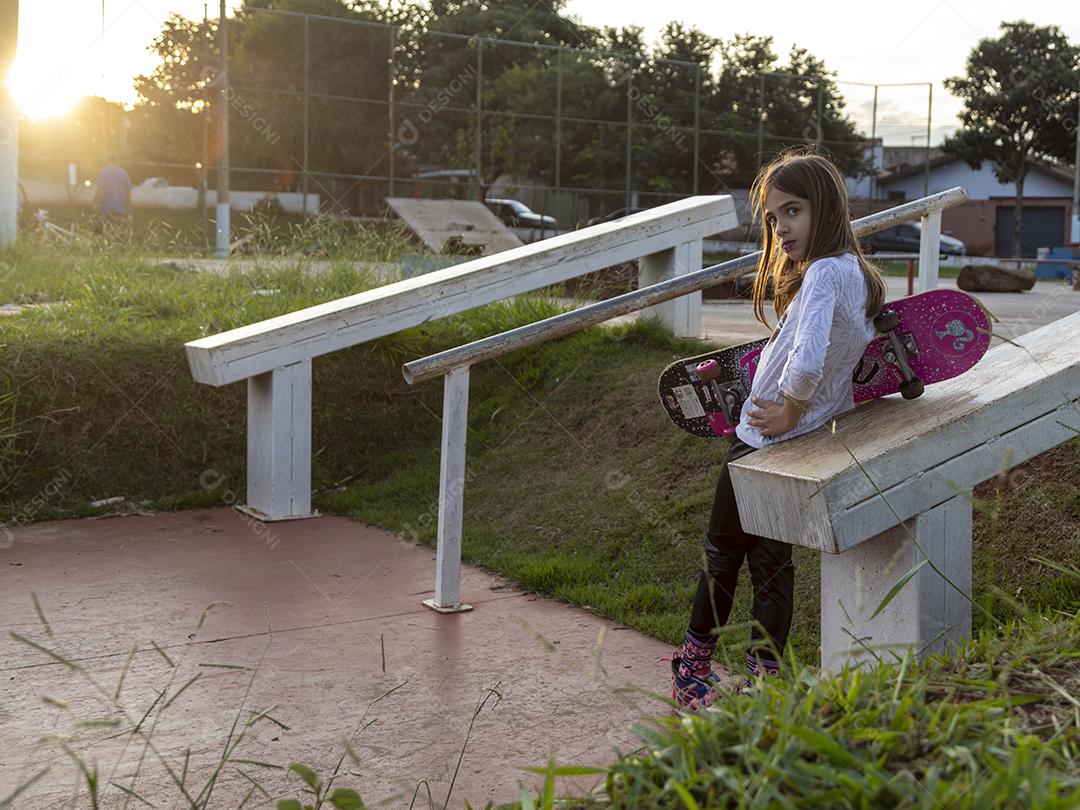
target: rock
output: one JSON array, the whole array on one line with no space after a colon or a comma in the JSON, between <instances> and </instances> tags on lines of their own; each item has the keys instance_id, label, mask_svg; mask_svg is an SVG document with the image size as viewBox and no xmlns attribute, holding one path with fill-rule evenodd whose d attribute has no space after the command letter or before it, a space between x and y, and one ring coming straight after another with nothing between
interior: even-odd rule
<instances>
[{"instance_id":1,"label":"rock","mask_svg":"<svg viewBox=\"0 0 1080 810\"><path fill-rule=\"evenodd\" d=\"M982 265L969 265L962 268L957 279L957 286L962 290L968 292L1013 292L1031 290L1035 283L1035 275L1032 271L1018 268L1004 268L983 263Z\"/></svg>"}]
</instances>

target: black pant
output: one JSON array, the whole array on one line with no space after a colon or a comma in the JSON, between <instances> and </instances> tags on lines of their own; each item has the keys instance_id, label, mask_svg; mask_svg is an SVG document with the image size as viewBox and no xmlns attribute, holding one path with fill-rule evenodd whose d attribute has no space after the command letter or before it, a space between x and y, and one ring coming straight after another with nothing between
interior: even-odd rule
<instances>
[{"instance_id":1,"label":"black pant","mask_svg":"<svg viewBox=\"0 0 1080 810\"><path fill-rule=\"evenodd\" d=\"M764 628L778 655L782 655L792 620L794 575L791 544L747 533L742 529L728 469L728 463L751 453L755 449L736 438L731 445L718 480L708 531L703 544L706 565L700 575L689 628L695 637L712 642L716 637L715 629L726 625L733 602L738 574L746 557L754 589L752 618ZM759 643L766 637L756 625L751 632L751 652L772 659L771 651Z\"/></svg>"}]
</instances>

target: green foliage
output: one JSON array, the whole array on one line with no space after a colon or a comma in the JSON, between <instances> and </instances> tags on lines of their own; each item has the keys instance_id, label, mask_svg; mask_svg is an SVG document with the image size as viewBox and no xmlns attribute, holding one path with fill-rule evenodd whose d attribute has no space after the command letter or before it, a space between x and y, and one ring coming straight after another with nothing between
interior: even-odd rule
<instances>
[{"instance_id":1,"label":"green foliage","mask_svg":"<svg viewBox=\"0 0 1080 810\"><path fill-rule=\"evenodd\" d=\"M1074 150L1076 125L1075 117L1080 86L1080 46L1071 45L1058 26L1038 26L1022 21L1001 24L1002 33L999 38L983 38L967 57L966 75L945 79L946 87L965 103L960 116L963 128L944 145L978 169L983 161L991 161L1000 182L1016 182L1027 170L1032 159L1069 161Z\"/></svg>"},{"instance_id":2,"label":"green foliage","mask_svg":"<svg viewBox=\"0 0 1080 810\"><path fill-rule=\"evenodd\" d=\"M632 187L659 192L687 193L693 189L695 92L700 100L700 154L708 164L704 184L747 186L758 168L758 122L764 120L764 160L791 143L820 142L846 173L865 172L856 126L843 112L844 102L824 62L795 47L783 64L772 50L772 37L737 36L727 43L679 23L668 23L654 48L646 45L640 27L592 29L566 22L552 34L546 30L549 8L535 20L527 14L515 29L515 39L563 46L562 52L528 49L512 43L484 41L483 48L483 103L485 111L482 161L485 183L508 171L552 185L555 179L554 122L505 114L553 113L558 105L555 72L561 72L562 133L562 184L595 188L622 188L625 183L626 123L628 112L636 125L632 142ZM428 61L416 71L422 79L413 100L430 101L436 91L454 90L452 103L462 107L475 97L479 44L426 35ZM475 162L475 139L469 116L444 111L427 119L411 152L420 163L472 166ZM482 7L461 3L449 17L434 16L431 28L499 38L505 29L503 4ZM764 117L760 111L758 69L796 74L765 79ZM818 114L818 83L822 91L821 121ZM719 74L710 67L720 60ZM539 28L530 36L530 22Z\"/></svg>"},{"instance_id":3,"label":"green foliage","mask_svg":"<svg viewBox=\"0 0 1080 810\"><path fill-rule=\"evenodd\" d=\"M955 655L938 656L916 665L909 656L898 663L824 676L794 665L784 682L764 681L753 695L730 694L706 711L662 719L637 730L645 745L640 752L622 756L609 772L604 800L581 807L756 807L819 806L831 808L1068 808L1080 801L1079 721L1073 696L1080 673L1080 616L1074 612L1042 617L1034 613L993 632L984 632Z\"/></svg>"},{"instance_id":4,"label":"green foliage","mask_svg":"<svg viewBox=\"0 0 1080 810\"><path fill-rule=\"evenodd\" d=\"M1076 114L1080 82L1080 46L1071 45L1059 26L1038 26L1024 21L1002 22L1000 37L981 39L967 58L966 75L945 79L945 86L965 104L959 116L963 127L943 144L945 151L962 157L972 168L979 169L984 161L991 161L998 181L1016 184L1016 203L1013 227L1013 256L1019 256L1024 179L1035 161L1068 162L1073 154L1077 125Z\"/></svg>"},{"instance_id":5,"label":"green foliage","mask_svg":"<svg viewBox=\"0 0 1080 810\"><path fill-rule=\"evenodd\" d=\"M303 804L297 799L278 800L276 807L280 810L318 810L327 803L337 810L364 810L365 806L360 796L355 790L347 788L337 788L328 794L329 786L310 768L300 763L293 763L288 766L288 770L300 776L307 787L306 792L314 794L314 804Z\"/></svg>"}]
</instances>

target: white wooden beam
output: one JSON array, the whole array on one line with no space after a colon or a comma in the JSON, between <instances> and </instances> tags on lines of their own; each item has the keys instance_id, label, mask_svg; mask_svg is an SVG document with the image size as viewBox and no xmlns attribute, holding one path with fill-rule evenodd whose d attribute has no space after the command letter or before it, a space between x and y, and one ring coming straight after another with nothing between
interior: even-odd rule
<instances>
[{"instance_id":1,"label":"white wooden beam","mask_svg":"<svg viewBox=\"0 0 1080 810\"><path fill-rule=\"evenodd\" d=\"M821 665L823 670L836 673L846 664L854 666L872 665L879 659L893 664L909 648L919 655L941 652L971 636L972 555L971 550L972 508L969 492L955 497L895 527L842 554L821 556ZM871 615L897 582L920 563L919 569L878 616Z\"/></svg>"},{"instance_id":2,"label":"white wooden beam","mask_svg":"<svg viewBox=\"0 0 1080 810\"><path fill-rule=\"evenodd\" d=\"M311 361L307 360L249 378L248 382L247 423L247 504L240 509L260 519L269 521L316 516L311 509Z\"/></svg>"},{"instance_id":3,"label":"white wooden beam","mask_svg":"<svg viewBox=\"0 0 1080 810\"><path fill-rule=\"evenodd\" d=\"M469 366L462 366L445 375L441 453L440 458L440 487L436 560L435 595L433 599L423 600L423 604L439 612L459 612L471 610L471 606L460 602L460 581L464 486L466 475L466 447L469 388Z\"/></svg>"},{"instance_id":4,"label":"white wooden beam","mask_svg":"<svg viewBox=\"0 0 1080 810\"><path fill-rule=\"evenodd\" d=\"M593 226L332 301L190 342L185 347L195 381L218 386L373 339L433 320L667 249L736 227L739 222L731 196L694 196L615 221Z\"/></svg>"},{"instance_id":5,"label":"white wooden beam","mask_svg":"<svg viewBox=\"0 0 1080 810\"><path fill-rule=\"evenodd\" d=\"M702 269L702 240L698 239L653 254L642 256L639 261L639 290L662 281ZM657 318L674 336L698 338L701 333L701 291L695 291L685 296L650 307L642 311L641 316Z\"/></svg>"},{"instance_id":6,"label":"white wooden beam","mask_svg":"<svg viewBox=\"0 0 1080 810\"><path fill-rule=\"evenodd\" d=\"M1080 312L990 350L974 368L959 377L928 387L920 399L905 401L897 395L870 402L841 414L833 423L795 439L766 447L731 464L730 471L743 525L746 531L837 554L949 499L1002 471L1076 436L1080 428Z\"/></svg>"}]
</instances>

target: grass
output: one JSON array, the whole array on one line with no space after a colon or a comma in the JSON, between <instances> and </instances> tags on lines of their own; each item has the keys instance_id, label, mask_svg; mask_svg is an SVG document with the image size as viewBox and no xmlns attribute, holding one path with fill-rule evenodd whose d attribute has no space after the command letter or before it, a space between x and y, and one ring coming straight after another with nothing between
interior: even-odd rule
<instances>
[{"instance_id":1,"label":"grass","mask_svg":"<svg viewBox=\"0 0 1080 810\"><path fill-rule=\"evenodd\" d=\"M215 219L212 211L208 211L206 226L197 211L136 209L125 233L113 235L103 234L98 217L82 207L60 205L48 209L48 222L75 234L75 239L67 241L46 233L37 223L33 211L23 211L20 224L25 240L67 248L82 256L92 252L133 255L200 256L212 255L215 248ZM234 212L230 221L234 255L275 256L295 254L371 260L374 246L381 241L394 254L411 237L400 223L389 221L382 223L359 223L322 217L305 217L287 213L278 205L264 200L250 212Z\"/></svg>"},{"instance_id":2,"label":"grass","mask_svg":"<svg viewBox=\"0 0 1080 810\"><path fill-rule=\"evenodd\" d=\"M217 472L224 487L244 491L245 417L243 385L214 389L192 383L181 346L187 340L358 291L374 281L348 256L330 253L328 270L314 278L280 265L224 276L192 273L152 264L136 249L114 253L94 244L67 251L28 241L7 257L0 292L55 304L0 321L0 519L11 524L142 507L165 509L221 504L223 489L203 486L207 469ZM655 376L672 359L700 352L700 344L671 338L647 322L625 327L589 330L480 365L472 371L463 557L535 591L579 606L674 644L686 626L721 448L673 429L655 401ZM789 694L770 692L706 727L686 720L647 740L648 757L627 760L611 772L608 788L616 806L693 806L671 786L678 782L700 806L712 806L705 784L777 785L784 774L810 790L829 768L868 806L888 804L911 775L859 770L859 762L895 761L906 739L930 734L940 761L912 756L911 771L948 797L949 785L981 773L994 786L990 758L1005 749L1020 763L1010 780L1032 777L1034 767L1072 768L1060 757L986 723L1015 708L997 692L948 691L921 668L834 683L802 681L818 662L818 554L796 546L795 617L789 653L797 687ZM555 305L529 297L433 323L314 361L313 466L315 507L388 528L420 543L434 544L437 509L441 385L429 383L410 388L400 380L401 362L552 314ZM1005 670L994 662L1035 630L1055 633L1065 651L1076 647L1068 617L1080 601L1080 582L1070 569L1080 564L1080 441L1076 439L976 489L974 590L976 646L948 688L959 689L970 667L989 667L988 682ZM736 669L750 616L749 582L743 580L719 659ZM817 746L831 750L823 733L860 758L855 764L795 756ZM1050 654L1040 669L1059 683L1071 684L1071 664ZM967 700L980 716L925 710L929 697L948 706ZM375 236L365 258L392 257L393 245ZM1010 654L1024 664L1049 651L1032 643ZM733 727L761 731L731 755ZM91 501L114 495L127 499L121 507L92 507ZM973 765L958 752L982 734ZM1064 610L1051 627L1032 617ZM804 772L784 771L797 759L808 763ZM947 724L960 734L932 736ZM764 768L771 779L748 782Z\"/></svg>"},{"instance_id":3,"label":"grass","mask_svg":"<svg viewBox=\"0 0 1080 810\"><path fill-rule=\"evenodd\" d=\"M638 728L644 749L622 757L607 774L604 798L579 802L576 807L792 807L815 806L843 808L1071 808L1080 804L1080 705L1074 696L1080 686L1080 615L1073 611L1042 616L1033 612L990 631L984 630L958 653L915 664L909 656L899 663L825 677L799 667L782 684L764 683L754 696L734 696L699 714L670 718ZM1080 570L1061 571L1075 582L1080 582Z\"/></svg>"}]
</instances>

